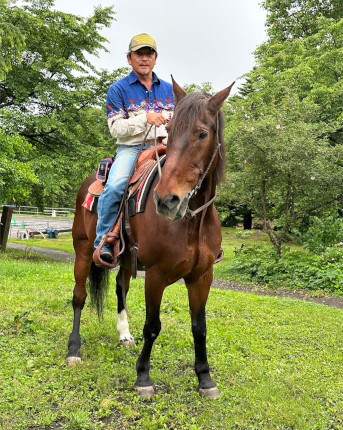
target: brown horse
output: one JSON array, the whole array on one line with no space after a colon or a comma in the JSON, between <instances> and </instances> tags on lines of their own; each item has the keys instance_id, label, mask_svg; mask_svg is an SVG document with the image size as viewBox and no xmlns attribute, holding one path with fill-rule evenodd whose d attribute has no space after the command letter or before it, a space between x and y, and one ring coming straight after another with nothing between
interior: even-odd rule
<instances>
[{"instance_id":1,"label":"brown horse","mask_svg":"<svg viewBox=\"0 0 343 430\"><path fill-rule=\"evenodd\" d=\"M173 88L176 105L175 114L168 127L168 138L167 155L161 178L154 181L144 212L129 219L134 238L138 244L138 260L146 270L145 281L146 319L144 327L144 346L136 364L137 376L135 388L142 397L151 397L155 391L149 373L152 347L161 329L160 308L163 292L167 286L183 278L188 290L189 302L195 351L195 371L199 381L198 389L201 395L208 398L216 398L220 393L210 375L206 349L206 329L205 308L213 276L213 265L220 251L221 239L220 221L213 203L217 184L224 178L224 168L225 152L223 143L223 122L220 108L230 92L232 85L211 97L198 93L187 95L173 80ZM94 180L94 176L85 181L78 193L76 211L73 229L73 237L76 259L74 268L75 276L75 285L73 297L74 319L73 329L69 339L67 361L70 365L81 361L80 352L81 342L79 333L81 312L86 298L86 281L89 274L93 275L90 285L99 310L102 306L103 290L100 277L107 271L97 267L92 262L93 247L97 217L81 206L90 183ZM130 264L123 264L117 275L118 321L117 327L121 345L132 345L133 339L129 331L122 292L122 284L125 279L125 295L128 291L131 274ZM124 254L124 261L130 261Z\"/></svg>"}]
</instances>

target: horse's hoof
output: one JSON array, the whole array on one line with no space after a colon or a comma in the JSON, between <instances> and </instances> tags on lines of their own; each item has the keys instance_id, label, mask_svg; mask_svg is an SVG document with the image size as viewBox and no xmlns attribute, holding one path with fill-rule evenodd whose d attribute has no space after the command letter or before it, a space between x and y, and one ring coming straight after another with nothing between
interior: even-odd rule
<instances>
[{"instance_id":1,"label":"horse's hoof","mask_svg":"<svg viewBox=\"0 0 343 430\"><path fill-rule=\"evenodd\" d=\"M66 360L66 365L70 367L72 367L76 366L82 362L81 357L67 357Z\"/></svg>"},{"instance_id":2,"label":"horse's hoof","mask_svg":"<svg viewBox=\"0 0 343 430\"><path fill-rule=\"evenodd\" d=\"M153 397L154 393L154 387L152 386L143 387L135 386L135 390L139 395L142 399L150 399Z\"/></svg>"},{"instance_id":3,"label":"horse's hoof","mask_svg":"<svg viewBox=\"0 0 343 430\"><path fill-rule=\"evenodd\" d=\"M121 345L119 346L129 347L133 347L135 345L134 340L133 338L123 338L125 339L120 339L119 344Z\"/></svg>"},{"instance_id":4,"label":"horse's hoof","mask_svg":"<svg viewBox=\"0 0 343 430\"><path fill-rule=\"evenodd\" d=\"M216 387L212 387L214 388L202 389L200 387L199 392L199 393L203 398L212 399L216 399L220 396L220 392L218 388Z\"/></svg>"}]
</instances>

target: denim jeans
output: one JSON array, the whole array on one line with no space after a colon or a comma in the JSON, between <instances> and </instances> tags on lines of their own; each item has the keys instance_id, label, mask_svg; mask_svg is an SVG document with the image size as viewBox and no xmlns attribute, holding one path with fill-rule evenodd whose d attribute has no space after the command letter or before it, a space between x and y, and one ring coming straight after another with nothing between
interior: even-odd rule
<instances>
[{"instance_id":1,"label":"denim jeans","mask_svg":"<svg viewBox=\"0 0 343 430\"><path fill-rule=\"evenodd\" d=\"M113 224L117 215L121 199L124 192L127 180L139 149L140 145L135 146L119 146L109 174L108 180L101 195L100 195L97 208L98 214L98 218L96 230L96 238L94 243L94 247L97 248L104 234L105 234L109 231ZM143 150L149 148L149 146L144 146Z\"/></svg>"}]
</instances>

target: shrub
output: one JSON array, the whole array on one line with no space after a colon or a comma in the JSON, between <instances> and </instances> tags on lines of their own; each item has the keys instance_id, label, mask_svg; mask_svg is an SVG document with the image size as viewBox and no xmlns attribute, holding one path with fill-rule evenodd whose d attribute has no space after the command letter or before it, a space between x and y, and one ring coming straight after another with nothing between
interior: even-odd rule
<instances>
[{"instance_id":1,"label":"shrub","mask_svg":"<svg viewBox=\"0 0 343 430\"><path fill-rule=\"evenodd\" d=\"M307 231L303 234L297 232L297 238L303 243L305 243L305 247L311 252L316 254L320 254L324 252L327 248L338 244L343 241L343 220L335 216L329 216L323 219L316 217L312 217L310 222L310 226Z\"/></svg>"},{"instance_id":2,"label":"shrub","mask_svg":"<svg viewBox=\"0 0 343 430\"><path fill-rule=\"evenodd\" d=\"M320 255L302 251L295 251L285 250L282 258L278 258L274 250L264 247L250 246L246 246L241 252L237 254L230 268L230 272L236 272L241 278L255 283L272 285L278 287L285 287L296 289L327 290L333 292L339 292L343 293L343 247L339 246L330 248Z\"/></svg>"}]
</instances>

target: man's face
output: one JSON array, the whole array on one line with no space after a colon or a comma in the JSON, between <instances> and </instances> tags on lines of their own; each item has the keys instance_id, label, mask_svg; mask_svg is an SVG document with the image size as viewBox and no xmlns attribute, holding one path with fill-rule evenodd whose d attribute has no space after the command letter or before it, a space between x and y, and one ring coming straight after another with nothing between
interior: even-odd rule
<instances>
[{"instance_id":1,"label":"man's face","mask_svg":"<svg viewBox=\"0 0 343 430\"><path fill-rule=\"evenodd\" d=\"M145 47L135 51L131 51L131 58L128 57L128 62L132 67L134 71L137 75L145 76L151 74L152 71L156 63L156 53L152 48Z\"/></svg>"}]
</instances>

